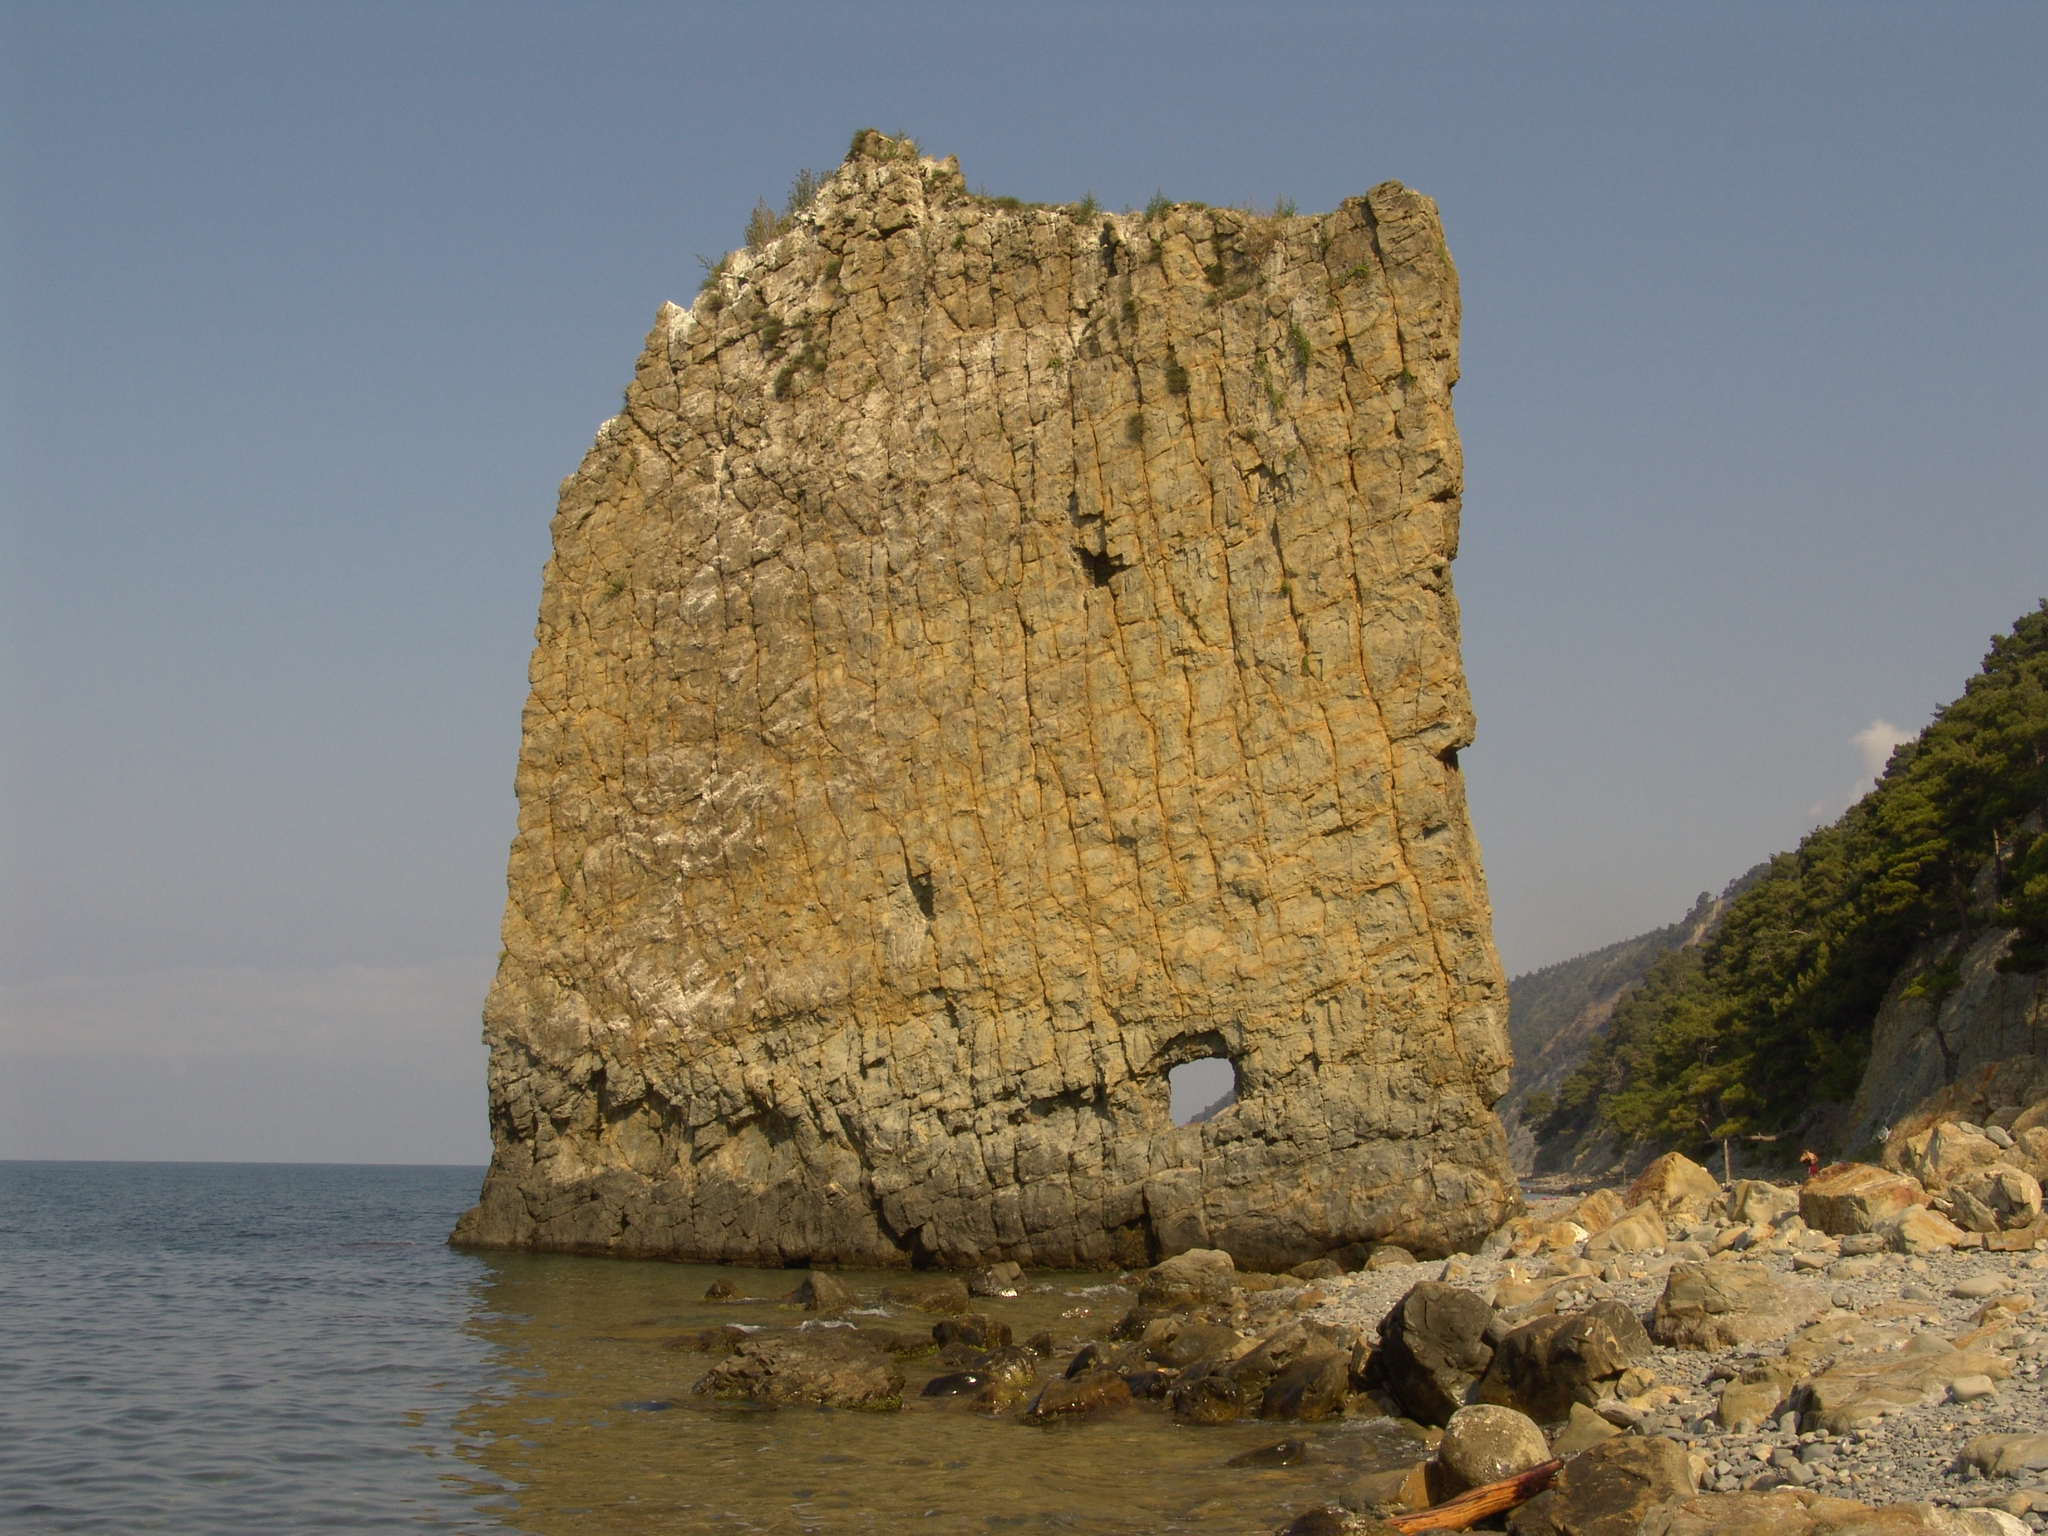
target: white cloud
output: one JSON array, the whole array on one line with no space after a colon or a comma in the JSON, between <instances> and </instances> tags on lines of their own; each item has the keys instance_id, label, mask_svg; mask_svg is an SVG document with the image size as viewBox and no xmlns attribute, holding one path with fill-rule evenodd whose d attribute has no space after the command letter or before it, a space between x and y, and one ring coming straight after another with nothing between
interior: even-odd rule
<instances>
[{"instance_id":1,"label":"white cloud","mask_svg":"<svg viewBox=\"0 0 2048 1536\"><path fill-rule=\"evenodd\" d=\"M1866 771L1873 782L1880 776L1894 749L1898 746L1913 739L1918 732L1903 730L1880 717L1850 738L1852 744L1863 758ZM1859 793L1866 786L1859 785Z\"/></svg>"}]
</instances>

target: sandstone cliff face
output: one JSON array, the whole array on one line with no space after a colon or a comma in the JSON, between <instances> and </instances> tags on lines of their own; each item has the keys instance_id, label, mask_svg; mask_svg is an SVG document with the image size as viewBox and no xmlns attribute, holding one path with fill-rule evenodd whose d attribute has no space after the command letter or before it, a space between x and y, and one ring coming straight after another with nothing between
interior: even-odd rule
<instances>
[{"instance_id":1,"label":"sandstone cliff face","mask_svg":"<svg viewBox=\"0 0 2048 1536\"><path fill-rule=\"evenodd\" d=\"M664 305L617 416L560 492L526 706L502 962L486 1007L495 1160L457 1243L771 1262L1112 1265L1205 1245L1265 1267L1380 1238L1429 1254L1476 1242L1519 1204L1492 1104L1506 1088L1505 993L1456 757L1473 736L1450 579L1462 478L1449 398L1457 370L1457 283L1431 202L1391 182L1325 216L1277 219L1182 206L1151 219L1000 206L967 193L956 167L872 135L780 239L735 256L690 312ZM1239 1102L1205 1125L1170 1124L1168 1069L1213 1054L1236 1064Z\"/></svg>"}]
</instances>

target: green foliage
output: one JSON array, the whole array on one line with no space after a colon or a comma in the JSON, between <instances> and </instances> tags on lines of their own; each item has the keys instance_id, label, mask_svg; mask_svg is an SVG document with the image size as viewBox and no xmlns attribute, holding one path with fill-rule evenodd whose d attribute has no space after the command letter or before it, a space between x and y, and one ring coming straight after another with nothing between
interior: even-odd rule
<instances>
[{"instance_id":1,"label":"green foliage","mask_svg":"<svg viewBox=\"0 0 2048 1536\"><path fill-rule=\"evenodd\" d=\"M1886 990L1919 942L1951 935L1968 942L1989 925L2020 930L2005 964L2035 968L2048 943L2048 708L2048 600L1993 642L1981 670L1915 741L1896 750L1879 784L1843 817L1772 860L1761 879L1732 903L1718 932L1702 947L1665 956L1621 1004L1579 1071L1564 1084L1540 1134L1581 1136L1601 1124L1627 1143L1698 1147L1722 1136L1779 1132L1800 1124L1812 1105L1851 1097L1867 1062L1871 1025ZM1936 994L1950 982L1939 965L1921 983ZM1988 870L1989 897L1972 886Z\"/></svg>"},{"instance_id":2,"label":"green foliage","mask_svg":"<svg viewBox=\"0 0 2048 1536\"><path fill-rule=\"evenodd\" d=\"M1539 1090L1527 1095L1522 1104L1522 1118L1524 1123L1533 1125L1542 1123L1550 1114L1556 1105L1552 1094Z\"/></svg>"},{"instance_id":3,"label":"green foliage","mask_svg":"<svg viewBox=\"0 0 2048 1536\"><path fill-rule=\"evenodd\" d=\"M1288 197L1282 196L1276 199L1272 215L1276 219L1290 219L1297 216L1297 209L1294 200Z\"/></svg>"},{"instance_id":4,"label":"green foliage","mask_svg":"<svg viewBox=\"0 0 2048 1536\"><path fill-rule=\"evenodd\" d=\"M1091 188L1084 194L1083 198L1071 206L1073 214L1078 218L1086 219L1094 217L1100 210L1100 205Z\"/></svg>"},{"instance_id":5,"label":"green foliage","mask_svg":"<svg viewBox=\"0 0 2048 1536\"><path fill-rule=\"evenodd\" d=\"M1165 382L1169 393L1176 396L1185 396L1190 392L1190 377L1186 368L1181 364L1174 351L1169 347L1165 368Z\"/></svg>"},{"instance_id":6,"label":"green foliage","mask_svg":"<svg viewBox=\"0 0 2048 1536\"><path fill-rule=\"evenodd\" d=\"M1171 210L1173 204L1165 195L1162 188L1156 190L1145 206L1143 216L1148 221L1153 221L1163 217Z\"/></svg>"},{"instance_id":7,"label":"green foliage","mask_svg":"<svg viewBox=\"0 0 2048 1536\"><path fill-rule=\"evenodd\" d=\"M785 213L792 216L810 206L823 186L825 177L820 173L808 168L801 168L793 179L785 205Z\"/></svg>"},{"instance_id":8,"label":"green foliage","mask_svg":"<svg viewBox=\"0 0 2048 1536\"><path fill-rule=\"evenodd\" d=\"M1145 420L1142 412L1134 412L1128 418L1126 424L1126 438L1133 446L1142 444L1146 429Z\"/></svg>"},{"instance_id":9,"label":"green foliage","mask_svg":"<svg viewBox=\"0 0 2048 1536\"><path fill-rule=\"evenodd\" d=\"M1311 343L1304 330L1297 324L1290 324L1288 332L1288 344L1294 356L1298 369L1305 373L1309 365L1312 353Z\"/></svg>"}]
</instances>

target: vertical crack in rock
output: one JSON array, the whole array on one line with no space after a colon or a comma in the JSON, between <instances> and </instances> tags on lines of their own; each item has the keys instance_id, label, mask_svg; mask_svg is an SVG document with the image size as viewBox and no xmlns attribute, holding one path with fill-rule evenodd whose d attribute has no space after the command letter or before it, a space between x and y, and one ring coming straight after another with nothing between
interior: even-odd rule
<instances>
[{"instance_id":1,"label":"vertical crack in rock","mask_svg":"<svg viewBox=\"0 0 2048 1536\"><path fill-rule=\"evenodd\" d=\"M1314 218L1177 206L1154 218L1001 205L968 193L956 167L872 134L777 240L731 257L689 311L663 306L617 416L560 491L525 710L502 961L485 1010L495 1154L480 1203L456 1228L460 1244L785 1263L1115 1265L1206 1244L1266 1268L1381 1239L1427 1254L1472 1244L1518 1205L1493 1104L1506 1088L1505 993L1457 758L1473 736L1451 584L1462 476L1449 396L1457 371L1458 288L1433 203L1392 182ZM1172 1126L1167 1072L1204 1055L1233 1063L1238 1100L1203 1124Z\"/></svg>"}]
</instances>

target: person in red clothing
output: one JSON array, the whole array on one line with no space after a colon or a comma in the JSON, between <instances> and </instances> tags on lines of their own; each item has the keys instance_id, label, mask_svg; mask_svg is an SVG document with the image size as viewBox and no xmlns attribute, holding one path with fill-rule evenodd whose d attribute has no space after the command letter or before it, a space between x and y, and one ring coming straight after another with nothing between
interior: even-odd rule
<instances>
[{"instance_id":1,"label":"person in red clothing","mask_svg":"<svg viewBox=\"0 0 2048 1536\"><path fill-rule=\"evenodd\" d=\"M1804 1168L1804 1178L1810 1180L1819 1167L1819 1159L1812 1150L1802 1151L1800 1161Z\"/></svg>"}]
</instances>

